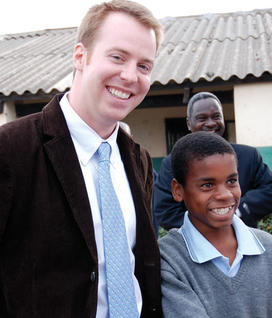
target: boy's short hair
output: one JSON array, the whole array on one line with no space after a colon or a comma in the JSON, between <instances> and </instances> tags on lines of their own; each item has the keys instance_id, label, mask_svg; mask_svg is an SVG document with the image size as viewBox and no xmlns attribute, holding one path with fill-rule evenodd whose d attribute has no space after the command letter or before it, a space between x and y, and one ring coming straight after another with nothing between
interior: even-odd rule
<instances>
[{"instance_id":1,"label":"boy's short hair","mask_svg":"<svg viewBox=\"0 0 272 318\"><path fill-rule=\"evenodd\" d=\"M217 134L200 131L198 132L192 133L184 136L177 141L174 146L171 153L171 161L172 169L174 177L181 185L185 187L186 183L186 179L189 169L190 163L194 160L201 160L207 157L217 154L232 154L235 158L237 164L237 157L235 152L233 148L230 143L223 138Z\"/></svg>"},{"instance_id":2,"label":"boy's short hair","mask_svg":"<svg viewBox=\"0 0 272 318\"><path fill-rule=\"evenodd\" d=\"M94 42L101 25L105 19L108 14L112 12L122 12L127 14L135 18L139 22L148 27L154 30L156 38L156 48L158 49L162 41L162 27L158 20L154 17L150 10L138 3L132 1L126 0L113 0L109 2L104 2L100 4L95 5L89 9L82 21L78 29L77 38L77 43L81 42L86 47L91 48Z\"/></svg>"}]
</instances>

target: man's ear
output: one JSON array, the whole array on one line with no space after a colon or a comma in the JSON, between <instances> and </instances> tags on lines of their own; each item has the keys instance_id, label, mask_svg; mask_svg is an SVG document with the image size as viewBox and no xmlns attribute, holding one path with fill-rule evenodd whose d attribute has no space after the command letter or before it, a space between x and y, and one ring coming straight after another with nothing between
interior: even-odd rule
<instances>
[{"instance_id":1,"label":"man's ear","mask_svg":"<svg viewBox=\"0 0 272 318\"><path fill-rule=\"evenodd\" d=\"M191 127L190 123L188 119L188 117L186 117L186 122L188 130L191 131Z\"/></svg>"},{"instance_id":2,"label":"man's ear","mask_svg":"<svg viewBox=\"0 0 272 318\"><path fill-rule=\"evenodd\" d=\"M180 202L184 201L183 200L184 189L182 185L174 178L173 178L171 183L172 191L172 195L175 201Z\"/></svg>"},{"instance_id":3,"label":"man's ear","mask_svg":"<svg viewBox=\"0 0 272 318\"><path fill-rule=\"evenodd\" d=\"M80 71L82 70L86 60L87 56L87 50L83 44L81 43L77 43L74 49L73 57L73 61L74 69Z\"/></svg>"}]
</instances>

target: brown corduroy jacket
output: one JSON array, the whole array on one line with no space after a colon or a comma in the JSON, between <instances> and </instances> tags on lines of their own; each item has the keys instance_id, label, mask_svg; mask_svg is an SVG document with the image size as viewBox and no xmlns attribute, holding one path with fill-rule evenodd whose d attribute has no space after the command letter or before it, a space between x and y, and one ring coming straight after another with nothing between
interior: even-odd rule
<instances>
[{"instance_id":1,"label":"brown corduroy jacket","mask_svg":"<svg viewBox=\"0 0 272 318\"><path fill-rule=\"evenodd\" d=\"M94 318L96 314L97 300L98 267L92 215L84 181L72 140L59 104L59 94L40 112L15 121L0 127L0 317L41 318ZM150 155L120 129L117 140L133 196L137 219L135 257L136 261L135 273L140 285L143 298L142 318L161 317L160 262L158 247L152 226L151 207L152 185L152 167Z\"/></svg>"}]
</instances>

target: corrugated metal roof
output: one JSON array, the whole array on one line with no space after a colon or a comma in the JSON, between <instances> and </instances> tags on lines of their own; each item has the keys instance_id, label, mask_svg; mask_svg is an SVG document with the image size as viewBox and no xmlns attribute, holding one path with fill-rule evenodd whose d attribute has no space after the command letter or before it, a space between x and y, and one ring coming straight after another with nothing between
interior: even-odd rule
<instances>
[{"instance_id":1,"label":"corrugated metal roof","mask_svg":"<svg viewBox=\"0 0 272 318\"><path fill-rule=\"evenodd\" d=\"M264 72L272 73L272 9L256 10L248 12L239 12L223 14L207 14L199 16L168 18L162 20L165 32L165 38L157 59L152 79L153 82L158 82L164 85L171 81L173 81L179 84L187 80L195 83L202 79L210 82L217 78L227 81L234 76L240 79L244 79L249 74L259 78Z\"/></svg>"},{"instance_id":2,"label":"corrugated metal roof","mask_svg":"<svg viewBox=\"0 0 272 318\"><path fill-rule=\"evenodd\" d=\"M8 35L4 36L0 42L0 92L7 96L14 92L20 96L27 91L35 95L39 90L45 93L50 93L54 88L61 92L70 87L72 79L73 66L72 61L73 48L76 34L76 28L66 28L68 29L49 30L27 33Z\"/></svg>"},{"instance_id":3,"label":"corrugated metal roof","mask_svg":"<svg viewBox=\"0 0 272 318\"><path fill-rule=\"evenodd\" d=\"M265 72L272 74L272 9L266 9L247 12L240 12L220 14L207 14L198 16L178 17L168 17L161 20L165 32L163 44L158 54L152 76L152 83L158 83L165 85L170 82L182 83L187 80L195 83L202 79L210 82L218 78L226 81L234 76L242 80L248 75L252 75L258 78ZM14 92L20 96L27 91L35 95L38 91L49 93L53 90L63 91L70 87L72 79L72 55L76 32L76 28L65 28L67 29L49 30L3 36L0 40L0 93L7 96Z\"/></svg>"}]
</instances>

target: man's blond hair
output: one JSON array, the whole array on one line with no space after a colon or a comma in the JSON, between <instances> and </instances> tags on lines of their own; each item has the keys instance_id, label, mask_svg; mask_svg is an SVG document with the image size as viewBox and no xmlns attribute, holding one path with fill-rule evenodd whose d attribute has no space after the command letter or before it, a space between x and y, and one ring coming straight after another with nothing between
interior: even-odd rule
<instances>
[{"instance_id":1,"label":"man's blond hair","mask_svg":"<svg viewBox=\"0 0 272 318\"><path fill-rule=\"evenodd\" d=\"M149 9L138 3L132 1L126 0L113 0L111 1L96 5L90 8L85 16L82 21L78 29L77 39L77 43L81 42L86 47L90 48L94 42L101 25L108 14L112 12L122 12L127 14L135 18L139 22L145 26L154 30L156 39L156 48L158 49L162 41L162 29L161 25L157 19L153 15Z\"/></svg>"}]
</instances>

